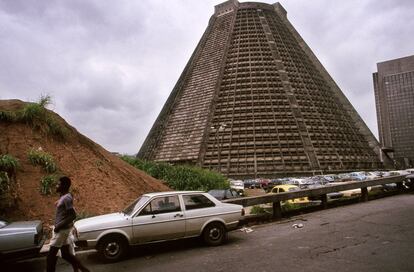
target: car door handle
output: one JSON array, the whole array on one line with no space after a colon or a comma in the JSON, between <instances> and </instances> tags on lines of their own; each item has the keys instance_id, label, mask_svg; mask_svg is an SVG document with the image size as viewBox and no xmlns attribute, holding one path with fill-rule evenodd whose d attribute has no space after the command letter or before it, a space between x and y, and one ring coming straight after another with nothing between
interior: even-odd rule
<instances>
[{"instance_id":1,"label":"car door handle","mask_svg":"<svg viewBox=\"0 0 414 272\"><path fill-rule=\"evenodd\" d=\"M178 214L174 215L174 217L183 217L183 214L176 213Z\"/></svg>"}]
</instances>

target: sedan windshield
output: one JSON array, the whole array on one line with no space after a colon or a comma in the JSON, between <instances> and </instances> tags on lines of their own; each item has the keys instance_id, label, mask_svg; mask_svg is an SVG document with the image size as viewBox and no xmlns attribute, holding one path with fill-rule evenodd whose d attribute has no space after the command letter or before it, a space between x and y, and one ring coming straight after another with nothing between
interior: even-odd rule
<instances>
[{"instance_id":1,"label":"sedan windshield","mask_svg":"<svg viewBox=\"0 0 414 272\"><path fill-rule=\"evenodd\" d=\"M132 213L144 204L150 198L146 196L141 196L132 203L127 207L123 210L123 214L124 213L128 215L132 215Z\"/></svg>"}]
</instances>

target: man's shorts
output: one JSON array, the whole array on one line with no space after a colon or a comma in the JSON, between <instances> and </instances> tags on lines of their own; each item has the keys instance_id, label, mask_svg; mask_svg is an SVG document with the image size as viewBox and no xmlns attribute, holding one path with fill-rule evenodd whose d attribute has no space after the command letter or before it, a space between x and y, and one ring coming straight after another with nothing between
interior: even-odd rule
<instances>
[{"instance_id":1,"label":"man's shorts","mask_svg":"<svg viewBox=\"0 0 414 272\"><path fill-rule=\"evenodd\" d=\"M71 228L67 228L69 229L62 229L58 232L56 233L53 229L52 234L53 232L52 237L50 242L50 246L61 248L62 246L71 244L70 234L71 230Z\"/></svg>"}]
</instances>

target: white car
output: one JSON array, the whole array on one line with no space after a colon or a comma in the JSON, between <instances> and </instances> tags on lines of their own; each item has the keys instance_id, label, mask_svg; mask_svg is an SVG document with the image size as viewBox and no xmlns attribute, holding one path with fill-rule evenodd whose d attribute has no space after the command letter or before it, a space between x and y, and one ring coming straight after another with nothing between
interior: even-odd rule
<instances>
[{"instance_id":1,"label":"white car","mask_svg":"<svg viewBox=\"0 0 414 272\"><path fill-rule=\"evenodd\" d=\"M243 194L244 192L244 182L241 180L230 180L230 188L231 188Z\"/></svg>"},{"instance_id":2,"label":"white car","mask_svg":"<svg viewBox=\"0 0 414 272\"><path fill-rule=\"evenodd\" d=\"M96 248L105 261L118 261L127 253L129 246L176 239L201 236L207 244L215 246L223 243L227 236L227 232L237 228L240 220L244 215L244 208L239 205L222 203L207 193L196 191L178 191L174 192L163 192L144 194L136 200L122 212L115 213L92 217L77 221L74 226L75 242L77 246L84 248Z\"/></svg>"},{"instance_id":3,"label":"white car","mask_svg":"<svg viewBox=\"0 0 414 272\"><path fill-rule=\"evenodd\" d=\"M43 224L40 220L32 221L7 222L0 219L0 262L5 261L19 260L38 256L39 253L45 241L45 237L43 233Z\"/></svg>"}]
</instances>

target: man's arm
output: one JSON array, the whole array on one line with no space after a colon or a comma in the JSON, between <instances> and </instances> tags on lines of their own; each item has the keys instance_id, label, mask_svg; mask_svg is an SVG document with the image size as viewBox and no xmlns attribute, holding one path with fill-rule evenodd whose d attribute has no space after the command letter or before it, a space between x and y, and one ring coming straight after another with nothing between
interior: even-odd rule
<instances>
[{"instance_id":1,"label":"man's arm","mask_svg":"<svg viewBox=\"0 0 414 272\"><path fill-rule=\"evenodd\" d=\"M71 209L66 210L66 214L65 218L54 227L54 232L58 232L60 230L68 227L76 218L76 213L74 209L73 208L69 208Z\"/></svg>"}]
</instances>

